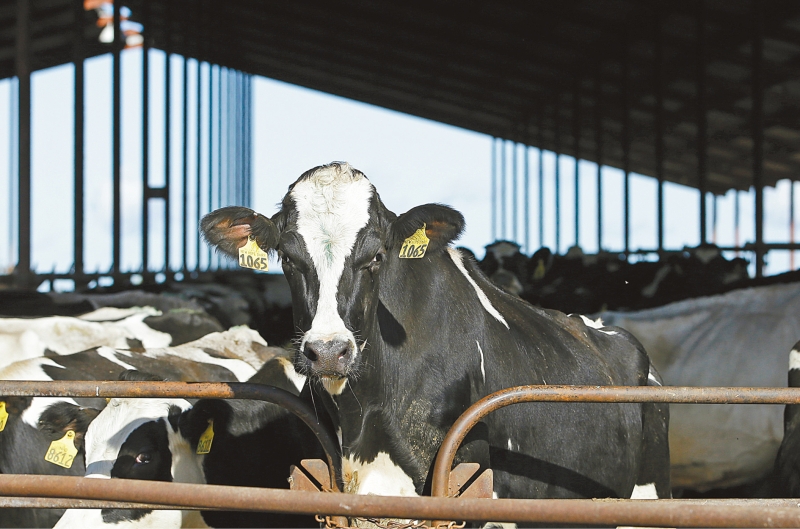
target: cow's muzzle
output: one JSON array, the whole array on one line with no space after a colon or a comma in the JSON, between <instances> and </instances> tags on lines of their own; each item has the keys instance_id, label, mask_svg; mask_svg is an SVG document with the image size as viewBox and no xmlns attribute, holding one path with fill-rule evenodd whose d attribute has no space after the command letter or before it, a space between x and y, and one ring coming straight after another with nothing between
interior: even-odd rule
<instances>
[{"instance_id":1,"label":"cow's muzzle","mask_svg":"<svg viewBox=\"0 0 800 529\"><path fill-rule=\"evenodd\" d=\"M317 340L313 341L307 341L304 345L302 352L306 359L307 364L310 368L313 374L317 376L331 376L342 377L346 376L353 359L354 353L354 348L352 342L348 341L338 340L322 341L324 340Z\"/></svg>"}]
</instances>

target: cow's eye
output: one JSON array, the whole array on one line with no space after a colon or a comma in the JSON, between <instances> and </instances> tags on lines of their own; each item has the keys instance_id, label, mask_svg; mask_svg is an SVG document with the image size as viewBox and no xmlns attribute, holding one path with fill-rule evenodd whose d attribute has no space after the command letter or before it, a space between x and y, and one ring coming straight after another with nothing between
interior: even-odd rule
<instances>
[{"instance_id":1,"label":"cow's eye","mask_svg":"<svg viewBox=\"0 0 800 529\"><path fill-rule=\"evenodd\" d=\"M282 264L287 265L291 264L291 260L288 256L288 255L284 253L284 254L281 255L281 260Z\"/></svg>"},{"instance_id":2,"label":"cow's eye","mask_svg":"<svg viewBox=\"0 0 800 529\"><path fill-rule=\"evenodd\" d=\"M136 464L146 464L150 462L151 460L151 456L148 452L138 453L135 459Z\"/></svg>"},{"instance_id":3,"label":"cow's eye","mask_svg":"<svg viewBox=\"0 0 800 529\"><path fill-rule=\"evenodd\" d=\"M377 252L371 261L369 265L370 271L374 271L378 268L385 257L385 253L381 250L381 251Z\"/></svg>"}]
</instances>

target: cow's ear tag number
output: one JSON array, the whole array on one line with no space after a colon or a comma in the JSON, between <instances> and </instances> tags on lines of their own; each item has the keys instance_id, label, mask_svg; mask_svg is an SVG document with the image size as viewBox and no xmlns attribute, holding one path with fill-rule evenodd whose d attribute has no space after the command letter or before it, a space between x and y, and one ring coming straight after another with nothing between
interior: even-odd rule
<instances>
[{"instance_id":1,"label":"cow's ear tag number","mask_svg":"<svg viewBox=\"0 0 800 529\"><path fill-rule=\"evenodd\" d=\"M66 468L70 468L78 451L74 444L75 432L70 429L62 438L51 443L45 456L45 460L56 465Z\"/></svg>"},{"instance_id":2,"label":"cow's ear tag number","mask_svg":"<svg viewBox=\"0 0 800 529\"><path fill-rule=\"evenodd\" d=\"M262 271L268 271L268 254L259 247L254 237L250 236L247 243L238 250L239 260L239 266Z\"/></svg>"},{"instance_id":3,"label":"cow's ear tag number","mask_svg":"<svg viewBox=\"0 0 800 529\"><path fill-rule=\"evenodd\" d=\"M3 431L6 425L8 417L8 413L6 409L6 404L4 401L0 401L0 431Z\"/></svg>"},{"instance_id":4,"label":"cow's ear tag number","mask_svg":"<svg viewBox=\"0 0 800 529\"><path fill-rule=\"evenodd\" d=\"M207 454L210 452L211 447L214 437L213 420L209 420L207 429L204 432L199 438L198 445L196 450L196 454L200 455Z\"/></svg>"},{"instance_id":5,"label":"cow's ear tag number","mask_svg":"<svg viewBox=\"0 0 800 529\"><path fill-rule=\"evenodd\" d=\"M423 224L423 226L406 239L403 244L400 251L399 257L403 259L416 258L422 258L425 254L429 243L429 239L426 235L426 224Z\"/></svg>"}]
</instances>

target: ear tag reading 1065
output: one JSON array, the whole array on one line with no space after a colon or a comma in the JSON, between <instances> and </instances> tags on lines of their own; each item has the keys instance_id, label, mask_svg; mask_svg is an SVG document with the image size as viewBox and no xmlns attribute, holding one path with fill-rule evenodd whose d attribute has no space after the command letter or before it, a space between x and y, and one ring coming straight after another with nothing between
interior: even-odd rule
<instances>
[{"instance_id":1,"label":"ear tag reading 1065","mask_svg":"<svg viewBox=\"0 0 800 529\"><path fill-rule=\"evenodd\" d=\"M209 420L208 427L200 437L198 443L196 454L201 455L210 453L210 451L214 436L213 424L213 420Z\"/></svg>"},{"instance_id":2,"label":"ear tag reading 1065","mask_svg":"<svg viewBox=\"0 0 800 529\"><path fill-rule=\"evenodd\" d=\"M423 226L406 239L403 244L400 251L399 257L404 259L413 258L422 258L425 254L429 243L429 239L426 235L426 224L423 224Z\"/></svg>"},{"instance_id":3,"label":"ear tag reading 1065","mask_svg":"<svg viewBox=\"0 0 800 529\"><path fill-rule=\"evenodd\" d=\"M75 432L69 429L64 437L51 443L44 460L67 469L71 467L74 459L77 454L77 450L74 444Z\"/></svg>"},{"instance_id":4,"label":"ear tag reading 1065","mask_svg":"<svg viewBox=\"0 0 800 529\"><path fill-rule=\"evenodd\" d=\"M242 267L263 271L268 271L268 254L259 247L255 239L251 236L246 244L238 250L239 254L239 265Z\"/></svg>"},{"instance_id":5,"label":"ear tag reading 1065","mask_svg":"<svg viewBox=\"0 0 800 529\"><path fill-rule=\"evenodd\" d=\"M3 431L7 423L8 415L6 408L6 404L4 401L0 401L0 431Z\"/></svg>"}]
</instances>

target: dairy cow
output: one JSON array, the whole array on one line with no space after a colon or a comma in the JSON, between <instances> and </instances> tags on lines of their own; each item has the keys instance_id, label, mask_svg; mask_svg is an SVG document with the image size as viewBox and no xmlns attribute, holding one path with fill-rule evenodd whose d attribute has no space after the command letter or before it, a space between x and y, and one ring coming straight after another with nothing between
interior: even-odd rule
<instances>
[{"instance_id":1,"label":"dairy cow","mask_svg":"<svg viewBox=\"0 0 800 529\"><path fill-rule=\"evenodd\" d=\"M270 359L280 353L280 349L267 347L266 343L255 331L242 327L223 332L213 333L193 342L175 347L138 350L118 350L103 346L69 355L35 358L15 363L0 370L0 380L56 381L61 380L116 380L122 372L138 370L155 373L172 380L197 381L244 381L249 379ZM0 397L0 401L4 406L8 415L5 426L0 433L0 474L19 474L84 475L83 451L79 451L69 469L44 461L51 442L64 436L67 429L77 432L76 442L79 447L82 440L81 431L106 403L105 399L21 397ZM0 527L51 527L63 511L44 509L11 509L0 512ZM58 415L60 427L42 431L38 429L43 412L54 406L61 406L65 413Z\"/></svg>"},{"instance_id":2,"label":"dairy cow","mask_svg":"<svg viewBox=\"0 0 800 529\"><path fill-rule=\"evenodd\" d=\"M295 367L321 385L333 399L332 412L341 429L345 488L358 494L417 495L429 491L429 472L443 436L458 416L471 404L487 394L513 385L536 384L644 385L652 378L648 357L638 341L622 329L602 326L582 317L539 309L494 287L468 257L449 246L465 228L461 213L439 204L420 205L399 216L387 209L370 181L347 163L333 163L306 171L289 189L277 214L269 218L243 207L226 207L206 215L200 224L207 242L233 258L251 239L263 250L277 252L291 288L295 327L300 330ZM488 416L471 434L457 456L457 461L476 461L494 470L494 493L500 497L664 497L669 495L667 430L668 410L651 405L542 403L508 407Z\"/></svg>"},{"instance_id":3,"label":"dairy cow","mask_svg":"<svg viewBox=\"0 0 800 529\"><path fill-rule=\"evenodd\" d=\"M259 487L288 488L289 465L298 465L302 459L324 457L321 447L309 428L292 414L276 405L257 401L201 399L193 406L183 399L112 399L107 407L95 418L83 422L89 426L79 433L85 436L86 477L106 479L135 479ZM91 509L67 510L56 526L61 529L109 526L174 528L207 526L220 527L310 527L317 525L313 517L265 513L198 511ZM249 382L272 385L298 395L306 379L294 371L291 361L282 356L267 362ZM77 411L67 405L50 409L41 421L43 428L50 428ZM214 429L208 455L198 455L198 443L210 426Z\"/></svg>"}]
</instances>

